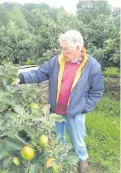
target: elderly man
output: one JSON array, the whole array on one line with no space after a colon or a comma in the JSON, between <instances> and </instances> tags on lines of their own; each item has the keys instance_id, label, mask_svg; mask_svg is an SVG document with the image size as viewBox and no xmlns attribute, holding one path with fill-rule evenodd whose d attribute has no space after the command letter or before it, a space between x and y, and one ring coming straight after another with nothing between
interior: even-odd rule
<instances>
[{"instance_id":1,"label":"elderly man","mask_svg":"<svg viewBox=\"0 0 121 173\"><path fill-rule=\"evenodd\" d=\"M56 131L57 135L61 135L61 138L64 144L65 142L64 127L66 127L75 151L79 158L78 169L79 173L83 173L87 170L88 164L88 155L84 139L85 135L85 114L92 110L103 95L104 86L103 85L103 80L102 76L101 67L97 61L91 56L87 55L84 47L83 38L79 31L75 30L70 30L59 36L59 41L62 52L62 54L55 56L41 66L37 70L33 70L29 72L24 72L20 74L20 83L39 83L46 80L49 80L49 96L50 112L55 113L62 116L66 118L67 122L56 122Z\"/></svg>"}]
</instances>

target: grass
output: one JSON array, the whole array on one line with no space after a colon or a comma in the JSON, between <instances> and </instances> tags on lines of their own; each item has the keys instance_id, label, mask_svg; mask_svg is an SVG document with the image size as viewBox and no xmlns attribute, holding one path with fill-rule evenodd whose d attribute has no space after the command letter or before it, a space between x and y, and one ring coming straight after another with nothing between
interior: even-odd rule
<instances>
[{"instance_id":1,"label":"grass","mask_svg":"<svg viewBox=\"0 0 121 173\"><path fill-rule=\"evenodd\" d=\"M110 67L106 68L104 72L104 76L113 77L119 77L119 69L116 67Z\"/></svg>"},{"instance_id":2,"label":"grass","mask_svg":"<svg viewBox=\"0 0 121 173\"><path fill-rule=\"evenodd\" d=\"M106 117L110 117L114 116L114 117L118 116L119 118L120 114L120 102L110 97L110 98L105 96L105 97L102 98L100 102L96 105L96 107L94 111L94 114L97 113L101 115L102 118L102 116Z\"/></svg>"}]
</instances>

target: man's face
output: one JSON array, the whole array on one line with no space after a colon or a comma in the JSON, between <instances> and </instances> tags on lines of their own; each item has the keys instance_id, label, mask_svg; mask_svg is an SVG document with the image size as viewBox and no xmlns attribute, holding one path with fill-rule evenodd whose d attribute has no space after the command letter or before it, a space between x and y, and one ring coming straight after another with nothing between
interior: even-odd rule
<instances>
[{"instance_id":1,"label":"man's face","mask_svg":"<svg viewBox=\"0 0 121 173\"><path fill-rule=\"evenodd\" d=\"M79 57L80 57L80 52L79 47L75 47L77 46L73 47L71 46L70 42L66 41L62 41L60 44L61 49L62 51L62 55L63 53L66 62L70 62L74 60Z\"/></svg>"}]
</instances>

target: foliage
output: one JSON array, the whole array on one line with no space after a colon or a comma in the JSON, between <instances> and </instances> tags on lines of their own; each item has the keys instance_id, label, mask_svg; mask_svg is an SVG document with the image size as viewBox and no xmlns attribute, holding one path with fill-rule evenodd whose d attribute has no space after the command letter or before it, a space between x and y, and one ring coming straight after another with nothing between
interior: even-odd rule
<instances>
[{"instance_id":1,"label":"foliage","mask_svg":"<svg viewBox=\"0 0 121 173\"><path fill-rule=\"evenodd\" d=\"M120 16L118 12L114 16L114 12L118 11L118 8L114 10L113 11L107 1L80 1L77 5L77 17L83 22L85 30L83 34L86 45L88 49L88 53L94 56L101 64L103 69L106 67L113 66L120 66L120 55L119 51L120 39L120 24L119 26Z\"/></svg>"},{"instance_id":2,"label":"foliage","mask_svg":"<svg viewBox=\"0 0 121 173\"><path fill-rule=\"evenodd\" d=\"M16 23L10 20L8 24L8 27L6 31L5 27L1 27L0 29L2 37L0 39L0 46L2 51L0 53L0 57L1 63L5 61L11 61L17 64L23 64L23 61L26 61L31 56L33 56L34 59L34 55L36 51L34 44L35 44L34 39L35 41L35 36L34 36L28 32L28 31L23 28L24 29L19 29L17 25L16 27Z\"/></svg>"},{"instance_id":3,"label":"foliage","mask_svg":"<svg viewBox=\"0 0 121 173\"><path fill-rule=\"evenodd\" d=\"M0 26L4 25L5 26L6 26L9 20L9 13L7 9L6 9L4 5L0 5Z\"/></svg>"},{"instance_id":4,"label":"foliage","mask_svg":"<svg viewBox=\"0 0 121 173\"><path fill-rule=\"evenodd\" d=\"M13 10L10 14L10 19L16 23L16 24L19 28L23 28L27 29L27 23L25 19L25 17L21 10L18 8L14 9ZM19 17L19 21L18 19Z\"/></svg>"},{"instance_id":5,"label":"foliage","mask_svg":"<svg viewBox=\"0 0 121 173\"><path fill-rule=\"evenodd\" d=\"M119 77L119 69L115 67L109 67L105 69L104 74L105 76L114 77Z\"/></svg>"},{"instance_id":6,"label":"foliage","mask_svg":"<svg viewBox=\"0 0 121 173\"><path fill-rule=\"evenodd\" d=\"M0 171L5 171L9 173L19 172L24 173L22 172L31 173L38 173L40 169L44 172L52 173L53 168L46 169L46 162L49 158L54 157L58 165L60 165L61 172L65 172L69 173L70 169L77 164L78 158L72 150L72 146L70 144L64 145L61 143L60 138L56 138L54 127L56 121L63 121L63 118L59 117L56 115L49 115L49 105L43 105L43 96L41 93L41 89L37 85L31 86L32 85L21 86L17 85L12 87L12 84L18 76L17 74L18 68L17 66L13 66L11 62L0 66ZM22 148L27 145L35 150L35 155L32 149L32 154L27 157L27 153L24 149L24 158L21 152ZM46 135L48 138L48 142L45 143L48 144L45 148L39 144L39 140L42 135ZM26 158L30 158L35 157L30 161L24 160L25 156L25 151L26 153ZM69 161L70 157L72 158L72 162Z\"/></svg>"},{"instance_id":7,"label":"foliage","mask_svg":"<svg viewBox=\"0 0 121 173\"><path fill-rule=\"evenodd\" d=\"M83 21L83 22L88 24L90 22L93 20L95 20L95 18L97 18L102 14L105 16L103 17L109 16L111 13L111 8L107 1L79 1L79 3L77 5L77 14L79 19Z\"/></svg>"},{"instance_id":8,"label":"foliage","mask_svg":"<svg viewBox=\"0 0 121 173\"><path fill-rule=\"evenodd\" d=\"M49 5L43 3L39 4L26 4L22 5L15 3L5 3L0 6L0 12L5 15L0 15L0 64L4 61L11 61L16 64L24 65L29 58L31 64L40 64L54 56L60 53L60 49L58 43L58 38L60 34L70 29L75 29L79 30L82 34L84 38L85 45L87 49L87 53L95 57L101 64L103 68L111 66L119 67L120 61L119 57L120 33L120 17L119 8L112 9L109 4L105 1L80 1L77 5L77 14L75 15L67 13L62 7L58 9L49 7Z\"/></svg>"},{"instance_id":9,"label":"foliage","mask_svg":"<svg viewBox=\"0 0 121 173\"><path fill-rule=\"evenodd\" d=\"M108 77L104 77L104 89L105 87L104 95L109 96L107 97L111 98L115 99L119 101L120 99L120 78L118 77L110 77L106 76Z\"/></svg>"}]
</instances>

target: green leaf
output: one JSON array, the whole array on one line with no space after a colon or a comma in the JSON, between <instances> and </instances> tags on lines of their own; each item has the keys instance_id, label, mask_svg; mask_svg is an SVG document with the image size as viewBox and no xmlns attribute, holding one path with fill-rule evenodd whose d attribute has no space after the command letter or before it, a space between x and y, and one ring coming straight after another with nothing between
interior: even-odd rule
<instances>
[{"instance_id":1,"label":"green leaf","mask_svg":"<svg viewBox=\"0 0 121 173\"><path fill-rule=\"evenodd\" d=\"M9 155L8 150L7 152L4 144L0 144L0 160L5 157Z\"/></svg>"},{"instance_id":2,"label":"green leaf","mask_svg":"<svg viewBox=\"0 0 121 173\"><path fill-rule=\"evenodd\" d=\"M8 105L5 105L1 104L0 107L0 112L4 112L6 110L7 106Z\"/></svg>"},{"instance_id":3,"label":"green leaf","mask_svg":"<svg viewBox=\"0 0 121 173\"><path fill-rule=\"evenodd\" d=\"M40 116L40 112L41 114L40 109L36 108L32 108L31 110L33 115L36 116Z\"/></svg>"},{"instance_id":4,"label":"green leaf","mask_svg":"<svg viewBox=\"0 0 121 173\"><path fill-rule=\"evenodd\" d=\"M53 119L58 122L62 122L66 121L66 119L59 115L53 113L53 114L50 115L52 119Z\"/></svg>"},{"instance_id":5,"label":"green leaf","mask_svg":"<svg viewBox=\"0 0 121 173\"><path fill-rule=\"evenodd\" d=\"M4 120L0 119L0 130L5 129L3 128Z\"/></svg>"},{"instance_id":6,"label":"green leaf","mask_svg":"<svg viewBox=\"0 0 121 173\"><path fill-rule=\"evenodd\" d=\"M38 173L39 169L39 163L36 163L30 166L30 168L29 173Z\"/></svg>"},{"instance_id":7,"label":"green leaf","mask_svg":"<svg viewBox=\"0 0 121 173\"><path fill-rule=\"evenodd\" d=\"M11 165L9 168L9 169L8 173L19 173L18 169L15 165Z\"/></svg>"},{"instance_id":8,"label":"green leaf","mask_svg":"<svg viewBox=\"0 0 121 173\"><path fill-rule=\"evenodd\" d=\"M22 142L16 139L13 139L9 137L8 137L3 140L6 148L9 150L7 151L11 151L20 150L22 148L23 144Z\"/></svg>"},{"instance_id":9,"label":"green leaf","mask_svg":"<svg viewBox=\"0 0 121 173\"><path fill-rule=\"evenodd\" d=\"M48 167L50 168L46 169L46 173L52 173L53 172L53 168L52 167Z\"/></svg>"},{"instance_id":10,"label":"green leaf","mask_svg":"<svg viewBox=\"0 0 121 173\"><path fill-rule=\"evenodd\" d=\"M7 166L8 168L11 163L11 157L10 156L5 158L4 158L3 162L2 162L4 170L5 168L6 170Z\"/></svg>"},{"instance_id":11,"label":"green leaf","mask_svg":"<svg viewBox=\"0 0 121 173\"><path fill-rule=\"evenodd\" d=\"M20 105L15 105L14 110L15 112L21 115L24 115L25 113L24 107Z\"/></svg>"},{"instance_id":12,"label":"green leaf","mask_svg":"<svg viewBox=\"0 0 121 173\"><path fill-rule=\"evenodd\" d=\"M49 104L45 105L42 109L42 110L44 114L45 115L49 115L50 113L50 105Z\"/></svg>"}]
</instances>

